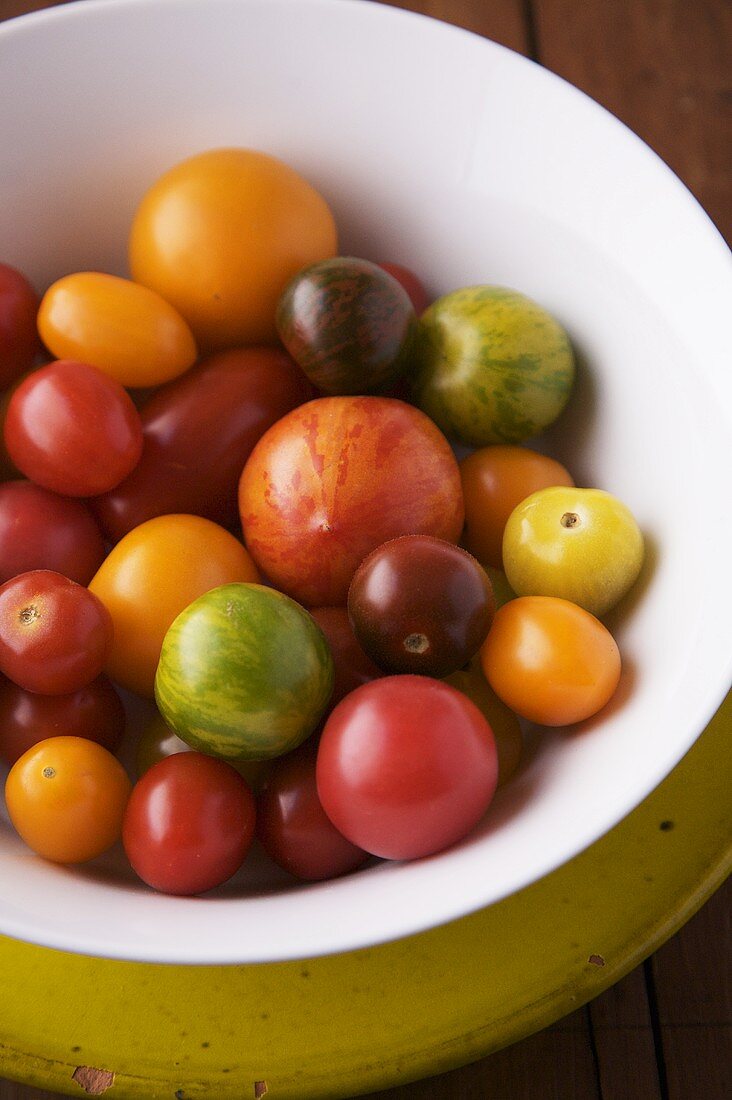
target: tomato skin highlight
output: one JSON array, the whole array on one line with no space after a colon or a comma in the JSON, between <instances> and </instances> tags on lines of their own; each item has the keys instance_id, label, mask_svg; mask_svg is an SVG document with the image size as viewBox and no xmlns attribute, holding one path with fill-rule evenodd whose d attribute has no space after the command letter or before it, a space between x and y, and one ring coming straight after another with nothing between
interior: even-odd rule
<instances>
[{"instance_id":1,"label":"tomato skin highlight","mask_svg":"<svg viewBox=\"0 0 732 1100\"><path fill-rule=\"evenodd\" d=\"M62 863L82 863L94 858L110 848L120 837L124 812L131 786L125 770L116 758L99 744L84 738L62 735L39 742L18 759L9 772L5 787L5 799L11 821L18 833L33 851L51 861Z\"/></svg>"},{"instance_id":2,"label":"tomato skin highlight","mask_svg":"<svg viewBox=\"0 0 732 1100\"><path fill-rule=\"evenodd\" d=\"M498 777L497 751L490 726L476 706L464 695L447 684L426 677L407 675L383 677L356 689L339 704L327 720L319 743L316 770L318 795L324 809L336 828L355 844L374 855L389 859L414 859L443 850L464 837L478 823L492 800Z\"/></svg>"},{"instance_id":3,"label":"tomato skin highlight","mask_svg":"<svg viewBox=\"0 0 732 1100\"><path fill-rule=\"evenodd\" d=\"M139 415L130 397L120 384L88 364L75 360L58 360L30 373L15 389L8 404L4 428L5 445L12 461L25 476L48 490L71 497L89 497L112 489L135 467L142 450L142 429Z\"/></svg>"},{"instance_id":4,"label":"tomato skin highlight","mask_svg":"<svg viewBox=\"0 0 732 1100\"><path fill-rule=\"evenodd\" d=\"M527 596L510 601L497 611L491 630L481 651L481 663L487 679L495 692L511 710L529 720L547 726L571 725L592 716L608 702L617 687L621 672L621 660L618 647L612 636L600 621L578 605L557 597Z\"/></svg>"},{"instance_id":5,"label":"tomato skin highlight","mask_svg":"<svg viewBox=\"0 0 732 1100\"><path fill-rule=\"evenodd\" d=\"M112 644L113 628L111 617L99 599L86 588L57 573L47 570L37 570L19 575L0 586L0 671L19 686L29 691L49 695L65 695L84 687L101 674Z\"/></svg>"},{"instance_id":6,"label":"tomato skin highlight","mask_svg":"<svg viewBox=\"0 0 732 1100\"><path fill-rule=\"evenodd\" d=\"M134 785L124 817L122 837L127 856L137 875L150 886L159 891L183 896L201 894L228 880L240 867L250 846L255 827L255 805L253 795L240 775L228 764L196 752L173 754L153 765Z\"/></svg>"},{"instance_id":7,"label":"tomato skin highlight","mask_svg":"<svg viewBox=\"0 0 732 1100\"><path fill-rule=\"evenodd\" d=\"M253 347L222 352L203 360L179 378L158 389L145 403L140 412L143 436L142 456L132 472L117 486L92 502L92 508L106 534L115 543L138 524L159 515L181 513L200 515L233 530L238 526L237 490L240 473L256 442L275 421L313 396L313 390L302 372L285 352L277 348Z\"/></svg>"},{"instance_id":8,"label":"tomato skin highlight","mask_svg":"<svg viewBox=\"0 0 732 1100\"><path fill-rule=\"evenodd\" d=\"M60 573L82 585L87 585L105 558L105 547L102 535L89 509L81 501L63 497L25 480L13 480L0 485L0 584L21 573L37 569L47 569Z\"/></svg>"},{"instance_id":9,"label":"tomato skin highlight","mask_svg":"<svg viewBox=\"0 0 732 1100\"><path fill-rule=\"evenodd\" d=\"M73 736L95 741L113 754L118 747L125 729L125 714L122 702L109 680L103 674L87 685L70 694L50 696L29 692L6 680L0 686L0 758L10 765L41 740L59 736Z\"/></svg>"}]
</instances>

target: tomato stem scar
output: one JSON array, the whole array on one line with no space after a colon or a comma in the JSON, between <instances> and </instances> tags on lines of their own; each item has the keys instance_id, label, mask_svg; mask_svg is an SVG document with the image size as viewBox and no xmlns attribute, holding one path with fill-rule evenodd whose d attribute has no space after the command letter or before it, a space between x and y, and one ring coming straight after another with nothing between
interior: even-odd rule
<instances>
[{"instance_id":1,"label":"tomato stem scar","mask_svg":"<svg viewBox=\"0 0 732 1100\"><path fill-rule=\"evenodd\" d=\"M48 766L43 769L42 774L45 778L50 778L54 777L56 773L54 767Z\"/></svg>"},{"instance_id":2,"label":"tomato stem scar","mask_svg":"<svg viewBox=\"0 0 732 1100\"><path fill-rule=\"evenodd\" d=\"M40 617L40 613L36 605L29 605L21 610L19 613L19 618L22 623L28 624L34 621Z\"/></svg>"},{"instance_id":3,"label":"tomato stem scar","mask_svg":"<svg viewBox=\"0 0 732 1100\"><path fill-rule=\"evenodd\" d=\"M421 654L427 651L430 645L429 640L425 634L421 633L412 633L404 638L403 646L409 653Z\"/></svg>"},{"instance_id":4,"label":"tomato stem scar","mask_svg":"<svg viewBox=\"0 0 732 1100\"><path fill-rule=\"evenodd\" d=\"M573 512L567 512L562 515L560 521L561 525L566 528L572 528L579 525L580 522L580 518L578 514Z\"/></svg>"}]
</instances>

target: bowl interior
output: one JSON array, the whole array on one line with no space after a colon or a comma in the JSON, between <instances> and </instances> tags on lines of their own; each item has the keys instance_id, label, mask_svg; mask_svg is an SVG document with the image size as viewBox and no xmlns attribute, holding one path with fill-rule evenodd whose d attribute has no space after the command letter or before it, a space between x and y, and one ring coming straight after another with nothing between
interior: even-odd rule
<instances>
[{"instance_id":1,"label":"bowl interior","mask_svg":"<svg viewBox=\"0 0 732 1100\"><path fill-rule=\"evenodd\" d=\"M418 16L354 0L87 0L5 25L0 35L0 161L5 191L0 213L0 254L43 287L64 273L89 268L124 273L127 230L139 197L159 173L188 154L223 145L251 146L279 155L307 176L330 201L341 229L341 252L406 263L423 276L433 295L479 281L512 286L538 300L568 328L580 360L580 380L570 407L540 443L567 464L579 483L616 492L632 509L647 536L648 561L637 587L609 621L625 658L621 689L603 715L575 730L533 734L521 773L498 795L482 826L467 841L438 856L405 865L381 863L331 883L303 887L255 857L232 883L201 900L157 896L134 880L119 851L74 871L47 864L29 854L4 820L0 821L0 932L88 954L178 962L267 961L350 949L415 932L497 900L554 869L614 825L662 779L692 744L726 691L730 672L729 573L719 548L730 543L726 512L730 397L726 324L732 279L726 246L690 195L643 143L587 98L535 65L489 42Z\"/></svg>"}]
</instances>

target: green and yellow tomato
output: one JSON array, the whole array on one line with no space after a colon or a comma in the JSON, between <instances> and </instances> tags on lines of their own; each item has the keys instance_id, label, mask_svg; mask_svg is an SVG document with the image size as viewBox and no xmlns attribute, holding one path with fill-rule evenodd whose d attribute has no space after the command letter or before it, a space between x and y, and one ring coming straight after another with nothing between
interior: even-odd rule
<instances>
[{"instance_id":1,"label":"green and yellow tomato","mask_svg":"<svg viewBox=\"0 0 732 1100\"><path fill-rule=\"evenodd\" d=\"M494 443L519 443L540 433L557 418L568 400L575 375L574 356L567 334L557 321L538 304L518 292L503 287L479 285L456 290L435 301L420 318L420 331L412 389L415 401L447 435L465 444L478 447Z\"/></svg>"},{"instance_id":2,"label":"green and yellow tomato","mask_svg":"<svg viewBox=\"0 0 732 1100\"><path fill-rule=\"evenodd\" d=\"M327 641L312 617L298 603L274 589L251 583L237 583L220 586L197 599L178 616L165 636L155 682L156 701L166 724L194 749L228 759L269 759L294 749L314 731L329 701L333 685L333 661Z\"/></svg>"}]
</instances>

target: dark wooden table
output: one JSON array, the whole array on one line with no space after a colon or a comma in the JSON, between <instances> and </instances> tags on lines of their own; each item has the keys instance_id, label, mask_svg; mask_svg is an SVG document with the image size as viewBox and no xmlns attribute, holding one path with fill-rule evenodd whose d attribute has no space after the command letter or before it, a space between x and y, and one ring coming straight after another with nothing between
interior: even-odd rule
<instances>
[{"instance_id":1,"label":"dark wooden table","mask_svg":"<svg viewBox=\"0 0 732 1100\"><path fill-rule=\"evenodd\" d=\"M732 1033L730 923L732 891L728 882L685 927L646 962L596 1000L542 1032L470 1066L431 1079L372 1095L377 1100L637 1100L728 1100L732 1095ZM732 10L730 0L399 0L393 4L455 23L500 42L536 60L591 95L636 131L673 169L697 197L728 241L732 240ZM0 1100L50 1100L52 1093L0 1081ZM0 19L55 5L55 0L0 0Z\"/></svg>"}]
</instances>

